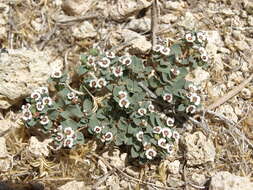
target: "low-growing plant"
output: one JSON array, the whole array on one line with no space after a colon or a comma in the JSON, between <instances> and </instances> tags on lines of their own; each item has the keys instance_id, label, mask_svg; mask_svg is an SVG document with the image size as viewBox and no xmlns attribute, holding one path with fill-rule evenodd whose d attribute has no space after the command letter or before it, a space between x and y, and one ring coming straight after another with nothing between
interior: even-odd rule
<instances>
[{"instance_id":1,"label":"low-growing plant","mask_svg":"<svg viewBox=\"0 0 253 190\"><path fill-rule=\"evenodd\" d=\"M47 87L42 87L35 91L26 99L27 104L22 106L23 112L23 119L28 128L35 128L54 139L54 144L60 148L63 147L71 148L78 144L83 144L86 136L87 132L97 138L105 144L112 143L118 146L126 145L132 158L137 158L142 162L156 158L163 158L167 155L173 152L175 143L179 140L180 136L176 129L182 125L189 115L193 114L200 105L201 98L197 93L199 89L193 84L185 79L186 75L193 69L200 66L204 66L208 60L208 56L205 50L206 38L204 32L188 32L184 38L169 46L168 41L162 40L155 46L149 56L138 57L134 55L127 54L119 57L112 52L101 52L96 49L92 49L87 55L81 55L81 64L77 66L76 71L79 79L74 83L75 87L69 87L69 82L68 73L64 73L60 68L53 71L49 82L54 85L57 93L50 97Z\"/></svg>"}]
</instances>

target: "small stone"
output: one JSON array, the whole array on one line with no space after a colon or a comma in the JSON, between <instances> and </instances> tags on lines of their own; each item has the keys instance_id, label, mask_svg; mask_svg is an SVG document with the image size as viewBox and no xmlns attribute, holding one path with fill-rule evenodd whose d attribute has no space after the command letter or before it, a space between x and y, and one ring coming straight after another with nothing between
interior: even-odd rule
<instances>
[{"instance_id":1,"label":"small stone","mask_svg":"<svg viewBox=\"0 0 253 190\"><path fill-rule=\"evenodd\" d=\"M218 108L217 108L216 112L219 114L221 114L225 116L231 121L235 122L235 124L238 120L238 118L234 111L233 107L231 105L225 104L223 105L222 105Z\"/></svg>"},{"instance_id":2,"label":"small stone","mask_svg":"<svg viewBox=\"0 0 253 190\"><path fill-rule=\"evenodd\" d=\"M59 187L58 190L89 190L93 189L91 187L87 185L83 182L79 181L81 182L76 181L72 181L67 183L66 184Z\"/></svg>"},{"instance_id":3,"label":"small stone","mask_svg":"<svg viewBox=\"0 0 253 190\"><path fill-rule=\"evenodd\" d=\"M0 120L0 134L5 134L9 129L10 131L11 126L12 127L10 122L8 120L2 119L4 120Z\"/></svg>"},{"instance_id":4,"label":"small stone","mask_svg":"<svg viewBox=\"0 0 253 190\"><path fill-rule=\"evenodd\" d=\"M125 162L127 155L126 153L120 154L120 153L119 149L114 149L111 151L107 151L103 153L102 157L108 160L110 164L118 168L124 168L125 166Z\"/></svg>"},{"instance_id":5,"label":"small stone","mask_svg":"<svg viewBox=\"0 0 253 190\"><path fill-rule=\"evenodd\" d=\"M49 151L48 147L50 142L51 144L52 140L53 139L47 139L42 142L39 141L36 137L32 136L30 139L29 143L28 150L34 157L39 157L43 156L47 157L48 156L50 151Z\"/></svg>"},{"instance_id":6,"label":"small stone","mask_svg":"<svg viewBox=\"0 0 253 190\"><path fill-rule=\"evenodd\" d=\"M192 74L190 72L186 77L187 80L192 82L196 85L200 85L203 82L209 79L210 78L210 74L206 71L204 70L200 67L199 67L193 71Z\"/></svg>"},{"instance_id":7,"label":"small stone","mask_svg":"<svg viewBox=\"0 0 253 190\"><path fill-rule=\"evenodd\" d=\"M163 23L168 24L173 23L179 18L174 14L167 14L165 15L163 15L160 19L162 24Z\"/></svg>"},{"instance_id":8,"label":"small stone","mask_svg":"<svg viewBox=\"0 0 253 190\"><path fill-rule=\"evenodd\" d=\"M170 187L175 187L176 188L181 187L186 183L180 179L175 177L170 177L172 176L168 175L167 182Z\"/></svg>"},{"instance_id":9,"label":"small stone","mask_svg":"<svg viewBox=\"0 0 253 190\"><path fill-rule=\"evenodd\" d=\"M173 174L178 174L180 169L180 161L178 160L176 160L168 164L168 171Z\"/></svg>"},{"instance_id":10,"label":"small stone","mask_svg":"<svg viewBox=\"0 0 253 190\"><path fill-rule=\"evenodd\" d=\"M249 45L247 44L248 43L242 40L238 41L236 41L234 42L234 46L238 49L242 51L249 49Z\"/></svg>"},{"instance_id":11,"label":"small stone","mask_svg":"<svg viewBox=\"0 0 253 190\"><path fill-rule=\"evenodd\" d=\"M210 185L209 190L252 190L253 188L253 183L251 183L249 178L247 177L243 177L237 176L225 171L220 171L222 172L218 172L216 175L212 176Z\"/></svg>"},{"instance_id":12,"label":"small stone","mask_svg":"<svg viewBox=\"0 0 253 190\"><path fill-rule=\"evenodd\" d=\"M248 16L247 23L248 21L249 26L253 26L253 16Z\"/></svg>"},{"instance_id":13,"label":"small stone","mask_svg":"<svg viewBox=\"0 0 253 190\"><path fill-rule=\"evenodd\" d=\"M126 28L130 29L134 31L140 31L142 32L147 31L145 32L149 31L150 31L151 27L151 19L146 17L145 17L138 19L134 19L130 21L126 27Z\"/></svg>"},{"instance_id":14,"label":"small stone","mask_svg":"<svg viewBox=\"0 0 253 190\"><path fill-rule=\"evenodd\" d=\"M249 14L253 15L253 2L251 1L247 1L245 8L245 9L248 13Z\"/></svg>"},{"instance_id":15,"label":"small stone","mask_svg":"<svg viewBox=\"0 0 253 190\"><path fill-rule=\"evenodd\" d=\"M138 171L134 171L136 170L132 167L127 167L126 170L127 173L132 176L138 178L139 174L139 172Z\"/></svg>"},{"instance_id":16,"label":"small stone","mask_svg":"<svg viewBox=\"0 0 253 190\"><path fill-rule=\"evenodd\" d=\"M246 100L251 98L252 97L252 93L251 92L248 88L244 88L243 90L242 88L241 94L242 98L246 99Z\"/></svg>"},{"instance_id":17,"label":"small stone","mask_svg":"<svg viewBox=\"0 0 253 190\"><path fill-rule=\"evenodd\" d=\"M183 11L185 6L185 3L182 1L162 1L163 5L164 4L163 6L165 9L179 11Z\"/></svg>"},{"instance_id":18,"label":"small stone","mask_svg":"<svg viewBox=\"0 0 253 190\"><path fill-rule=\"evenodd\" d=\"M206 175L201 174L193 173L191 177L194 183L199 186L203 186L206 182L207 180L205 176Z\"/></svg>"},{"instance_id":19,"label":"small stone","mask_svg":"<svg viewBox=\"0 0 253 190\"><path fill-rule=\"evenodd\" d=\"M243 36L241 32L242 31L236 30L235 29L232 33L233 37L237 40L243 40L242 36L243 38Z\"/></svg>"},{"instance_id":20,"label":"small stone","mask_svg":"<svg viewBox=\"0 0 253 190\"><path fill-rule=\"evenodd\" d=\"M106 186L109 188L107 189L120 190L120 184L118 176L112 175L108 177L106 181Z\"/></svg>"},{"instance_id":21,"label":"small stone","mask_svg":"<svg viewBox=\"0 0 253 190\"><path fill-rule=\"evenodd\" d=\"M74 16L75 15L81 15L82 13L86 13L87 9L88 11L90 7L94 1L92 0L84 0L86 1L80 0L65 0L64 2L63 0L62 7L63 11L68 15Z\"/></svg>"},{"instance_id":22,"label":"small stone","mask_svg":"<svg viewBox=\"0 0 253 190\"><path fill-rule=\"evenodd\" d=\"M89 23L91 22L85 21L82 23L77 27L78 26L73 26L72 29L73 34L72 32L72 34L75 38L80 39L91 38L96 36L97 34L97 33L92 24Z\"/></svg>"},{"instance_id":23,"label":"small stone","mask_svg":"<svg viewBox=\"0 0 253 190\"><path fill-rule=\"evenodd\" d=\"M232 81L236 83L236 84L240 84L244 79L243 74L241 71L235 71L237 72L232 72L228 77L228 81Z\"/></svg>"},{"instance_id":24,"label":"small stone","mask_svg":"<svg viewBox=\"0 0 253 190\"><path fill-rule=\"evenodd\" d=\"M201 131L190 134L187 133L184 138L185 139L184 143L186 147L186 155L187 163L189 166L193 166L207 163L208 162L214 162L215 156L216 154L214 145L211 139L208 139Z\"/></svg>"},{"instance_id":25,"label":"small stone","mask_svg":"<svg viewBox=\"0 0 253 190\"><path fill-rule=\"evenodd\" d=\"M186 12L184 17L182 17L181 21L178 22L178 25L183 27L188 30L191 30L195 28L196 26L197 28L197 23L198 23L197 19L195 17L191 12L188 11Z\"/></svg>"},{"instance_id":26,"label":"small stone","mask_svg":"<svg viewBox=\"0 0 253 190\"><path fill-rule=\"evenodd\" d=\"M226 16L233 16L235 14L231 9L227 8L226 8L221 11L223 15L224 14Z\"/></svg>"}]
</instances>

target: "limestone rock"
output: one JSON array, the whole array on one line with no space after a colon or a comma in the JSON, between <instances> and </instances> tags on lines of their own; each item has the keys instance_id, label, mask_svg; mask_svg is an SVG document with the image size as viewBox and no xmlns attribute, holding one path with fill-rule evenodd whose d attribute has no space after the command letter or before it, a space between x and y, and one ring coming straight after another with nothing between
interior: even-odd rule
<instances>
[{"instance_id":1,"label":"limestone rock","mask_svg":"<svg viewBox=\"0 0 253 190\"><path fill-rule=\"evenodd\" d=\"M10 169L11 162L11 158L7 150L6 143L6 141L4 137L0 137L0 171L4 172L8 171L9 167Z\"/></svg>"},{"instance_id":2,"label":"limestone rock","mask_svg":"<svg viewBox=\"0 0 253 190\"><path fill-rule=\"evenodd\" d=\"M128 23L127 28L132 30L135 31L141 31L139 32L149 31L151 28L151 19L146 17L145 17L138 19L134 19L132 20Z\"/></svg>"},{"instance_id":3,"label":"limestone rock","mask_svg":"<svg viewBox=\"0 0 253 190\"><path fill-rule=\"evenodd\" d=\"M108 10L109 10L109 14L112 19L118 21L122 21L128 17L129 17L136 14L136 13L145 8L146 8L151 5L151 2L146 0L118 0L116 3L116 4L111 5Z\"/></svg>"},{"instance_id":4,"label":"limestone rock","mask_svg":"<svg viewBox=\"0 0 253 190\"><path fill-rule=\"evenodd\" d=\"M220 34L219 31L205 31L205 34L206 32L208 42L206 46L206 49L209 55L214 57L215 58L216 53L217 55L217 50L221 47L223 47L224 43Z\"/></svg>"},{"instance_id":5,"label":"limestone rock","mask_svg":"<svg viewBox=\"0 0 253 190\"><path fill-rule=\"evenodd\" d=\"M184 16L184 17L181 18L181 21L178 22L178 25L183 27L188 30L192 30L197 27L198 22L194 15L191 12L187 11Z\"/></svg>"},{"instance_id":6,"label":"limestone rock","mask_svg":"<svg viewBox=\"0 0 253 190\"><path fill-rule=\"evenodd\" d=\"M214 145L211 139L207 139L207 137L201 132L196 132L192 134L186 134L185 138L186 154L187 164L191 166L193 166L207 163L208 162L213 162L216 154Z\"/></svg>"},{"instance_id":7,"label":"limestone rock","mask_svg":"<svg viewBox=\"0 0 253 190\"><path fill-rule=\"evenodd\" d=\"M193 71L193 72L188 74L186 77L186 79L192 82L197 85L199 85L203 82L209 79L210 78L210 74L206 71L204 70L200 67L198 67L198 68Z\"/></svg>"},{"instance_id":8,"label":"limestone rock","mask_svg":"<svg viewBox=\"0 0 253 190\"><path fill-rule=\"evenodd\" d=\"M91 187L86 185L84 182L72 181L70 182L69 182L62 186L57 189L60 190L89 190L93 189Z\"/></svg>"},{"instance_id":9,"label":"limestone rock","mask_svg":"<svg viewBox=\"0 0 253 190\"><path fill-rule=\"evenodd\" d=\"M174 22L179 18L174 14L165 14L167 15L163 15L160 19L162 23L169 24Z\"/></svg>"},{"instance_id":10,"label":"limestone rock","mask_svg":"<svg viewBox=\"0 0 253 190\"><path fill-rule=\"evenodd\" d=\"M164 8L169 10L182 11L184 10L185 4L183 1L162 1L163 5Z\"/></svg>"},{"instance_id":11,"label":"limestone rock","mask_svg":"<svg viewBox=\"0 0 253 190\"><path fill-rule=\"evenodd\" d=\"M34 90L40 86L47 86L47 81L51 73L53 66L49 66L50 56L45 52L37 51L39 52L28 50L19 49L15 50L9 50L9 53L2 53L0 57L0 79L1 77L0 84L0 109L6 109L17 102L30 94Z\"/></svg>"},{"instance_id":12,"label":"limestone rock","mask_svg":"<svg viewBox=\"0 0 253 190\"><path fill-rule=\"evenodd\" d=\"M173 174L178 174L179 173L180 165L180 161L178 160L176 160L168 164L168 171Z\"/></svg>"},{"instance_id":13,"label":"limestone rock","mask_svg":"<svg viewBox=\"0 0 253 190\"><path fill-rule=\"evenodd\" d=\"M252 190L253 188L253 183L251 183L249 178L237 176L225 171L223 171L218 173L211 178L211 182L210 185L209 190Z\"/></svg>"},{"instance_id":14,"label":"limestone rock","mask_svg":"<svg viewBox=\"0 0 253 190\"><path fill-rule=\"evenodd\" d=\"M200 186L202 186L206 183L207 179L205 176L206 175L195 173L193 173L191 177L193 182L197 185Z\"/></svg>"},{"instance_id":15,"label":"limestone rock","mask_svg":"<svg viewBox=\"0 0 253 190\"><path fill-rule=\"evenodd\" d=\"M68 15L74 16L75 15L80 15L86 13L94 2L94 0L84 0L86 1L80 0L65 0L64 2L63 0L62 7L63 11Z\"/></svg>"},{"instance_id":16,"label":"limestone rock","mask_svg":"<svg viewBox=\"0 0 253 190\"><path fill-rule=\"evenodd\" d=\"M108 151L104 152L102 156L109 161L109 163L118 168L122 168L125 167L125 162L127 155L126 153L120 154L120 150L118 149L113 149L112 151Z\"/></svg>"},{"instance_id":17,"label":"limestone rock","mask_svg":"<svg viewBox=\"0 0 253 190\"><path fill-rule=\"evenodd\" d=\"M73 36L78 39L83 39L91 37L95 37L97 34L97 33L93 26L90 22L86 21L85 21L78 26L79 27L73 26L72 28Z\"/></svg>"},{"instance_id":18,"label":"limestone rock","mask_svg":"<svg viewBox=\"0 0 253 190\"><path fill-rule=\"evenodd\" d=\"M4 120L0 120L0 134L5 134L11 127L11 123L7 120L3 119Z\"/></svg>"},{"instance_id":19,"label":"limestone rock","mask_svg":"<svg viewBox=\"0 0 253 190\"><path fill-rule=\"evenodd\" d=\"M50 142L51 144L52 140L53 139L47 139L42 142L39 141L36 137L32 136L30 140L28 150L33 156L37 157L46 156L44 157L48 156L50 151L49 152L48 146Z\"/></svg>"},{"instance_id":20,"label":"limestone rock","mask_svg":"<svg viewBox=\"0 0 253 190\"><path fill-rule=\"evenodd\" d=\"M140 53L145 53L150 50L152 46L150 41L147 41L146 37L139 34L133 31L127 29L123 29L118 32L123 38L126 43L128 40L131 45L131 49ZM131 39L136 38L133 40Z\"/></svg>"}]
</instances>

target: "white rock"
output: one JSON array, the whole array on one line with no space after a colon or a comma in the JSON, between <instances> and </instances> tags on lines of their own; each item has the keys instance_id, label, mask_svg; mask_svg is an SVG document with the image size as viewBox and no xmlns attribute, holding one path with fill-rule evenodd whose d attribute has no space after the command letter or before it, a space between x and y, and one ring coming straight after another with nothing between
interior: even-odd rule
<instances>
[{"instance_id":1,"label":"white rock","mask_svg":"<svg viewBox=\"0 0 253 190\"><path fill-rule=\"evenodd\" d=\"M186 77L187 80L192 82L197 85L199 85L203 82L209 79L210 78L210 74L206 71L204 70L200 67L198 67L198 68L193 71L193 72L188 74Z\"/></svg>"},{"instance_id":2,"label":"white rock","mask_svg":"<svg viewBox=\"0 0 253 190\"><path fill-rule=\"evenodd\" d=\"M208 42L206 46L206 49L209 55L214 57L215 60L215 56L217 53L217 51L219 48L224 46L224 43L220 34L219 31L205 31L205 34L206 32Z\"/></svg>"},{"instance_id":3,"label":"white rock","mask_svg":"<svg viewBox=\"0 0 253 190\"><path fill-rule=\"evenodd\" d=\"M42 23L42 19L38 18L36 19L31 21L31 24L35 31L36 30L38 32L42 31L44 27L44 25Z\"/></svg>"},{"instance_id":4,"label":"white rock","mask_svg":"<svg viewBox=\"0 0 253 190\"><path fill-rule=\"evenodd\" d=\"M145 53L150 50L152 46L150 41L147 41L145 36L143 36L133 31L126 29L122 29L124 30L120 30L119 33L123 38L126 43L128 40L131 45L131 48L136 51L141 53ZM130 40L134 38L137 38L131 41Z\"/></svg>"},{"instance_id":5,"label":"white rock","mask_svg":"<svg viewBox=\"0 0 253 190\"><path fill-rule=\"evenodd\" d=\"M122 21L126 18L136 14L139 11L150 6L152 2L145 0L117 0L115 4L110 5L106 6L108 7L109 14L112 19L118 21Z\"/></svg>"},{"instance_id":6,"label":"white rock","mask_svg":"<svg viewBox=\"0 0 253 190\"><path fill-rule=\"evenodd\" d=\"M225 116L231 121L236 122L238 121L238 118L234 111L233 107L231 105L227 104L222 104L224 105L219 106L216 111L216 112Z\"/></svg>"},{"instance_id":7,"label":"white rock","mask_svg":"<svg viewBox=\"0 0 253 190\"><path fill-rule=\"evenodd\" d=\"M248 21L249 26L253 26L253 16L248 16L247 23Z\"/></svg>"},{"instance_id":8,"label":"white rock","mask_svg":"<svg viewBox=\"0 0 253 190\"><path fill-rule=\"evenodd\" d=\"M108 177L106 181L107 188L108 187L110 188L108 189L117 190L121 190L120 186L119 177L114 175L112 175Z\"/></svg>"},{"instance_id":9,"label":"white rock","mask_svg":"<svg viewBox=\"0 0 253 190\"><path fill-rule=\"evenodd\" d=\"M201 132L196 132L192 134L186 134L185 138L186 154L187 164L191 166L193 166L207 163L208 162L213 162L216 154L214 145L211 139L207 139L207 137Z\"/></svg>"},{"instance_id":10,"label":"white rock","mask_svg":"<svg viewBox=\"0 0 253 190\"><path fill-rule=\"evenodd\" d=\"M125 167L125 162L127 155L126 153L120 154L120 150L118 149L113 149L113 150L109 152L109 151L104 152L102 156L103 157L107 160L109 161L109 163L118 168L122 168Z\"/></svg>"},{"instance_id":11,"label":"white rock","mask_svg":"<svg viewBox=\"0 0 253 190\"><path fill-rule=\"evenodd\" d=\"M11 157L8 152L7 149L6 145L6 141L4 137L0 137L0 171L4 172L8 171L9 167L10 169L11 163Z\"/></svg>"},{"instance_id":12,"label":"white rock","mask_svg":"<svg viewBox=\"0 0 253 190\"><path fill-rule=\"evenodd\" d=\"M235 71L237 72L232 72L228 77L228 81L232 81L236 83L236 84L240 84L244 79L243 74L241 71Z\"/></svg>"},{"instance_id":13,"label":"white rock","mask_svg":"<svg viewBox=\"0 0 253 190\"><path fill-rule=\"evenodd\" d=\"M248 43L243 40L239 40L241 41L236 41L234 42L234 46L238 49L242 51L249 49L249 45L247 44Z\"/></svg>"},{"instance_id":14,"label":"white rock","mask_svg":"<svg viewBox=\"0 0 253 190\"><path fill-rule=\"evenodd\" d=\"M60 190L91 190L92 188L88 186L83 182L79 181L81 182L76 181L73 181L69 182L62 186L57 189Z\"/></svg>"},{"instance_id":15,"label":"white rock","mask_svg":"<svg viewBox=\"0 0 253 190\"><path fill-rule=\"evenodd\" d=\"M252 190L253 188L253 183L251 183L249 178L247 177L243 177L237 176L225 171L222 171L213 176L212 176L210 185L209 190Z\"/></svg>"},{"instance_id":16,"label":"white rock","mask_svg":"<svg viewBox=\"0 0 253 190\"><path fill-rule=\"evenodd\" d=\"M86 1L80 0L64 0L62 4L62 8L67 15L78 15L85 14L91 7L94 2L94 0L84 0Z\"/></svg>"},{"instance_id":17,"label":"white rock","mask_svg":"<svg viewBox=\"0 0 253 190\"><path fill-rule=\"evenodd\" d=\"M178 25L183 27L188 30L192 30L197 27L198 21L191 12L187 11L185 14L185 16L180 19L182 20L178 22Z\"/></svg>"},{"instance_id":18,"label":"white rock","mask_svg":"<svg viewBox=\"0 0 253 190\"><path fill-rule=\"evenodd\" d=\"M38 52L27 50L17 49L19 50L9 50L9 54L5 53L0 55L0 79L1 77L0 84L0 109L7 109L13 104L27 96L34 90L40 86L47 86L47 81L50 76L52 68L48 64L51 58L46 52Z\"/></svg>"},{"instance_id":19,"label":"white rock","mask_svg":"<svg viewBox=\"0 0 253 190\"><path fill-rule=\"evenodd\" d=\"M203 186L206 182L207 180L205 176L206 175L195 173L193 173L191 177L193 182L197 185L199 186Z\"/></svg>"},{"instance_id":20,"label":"white rock","mask_svg":"<svg viewBox=\"0 0 253 190\"><path fill-rule=\"evenodd\" d=\"M50 142L51 144L52 140L53 139L47 139L42 142L39 141L36 137L32 136L30 139L29 143L28 150L34 157L39 157L43 156L47 157L48 156L50 151L49 151L48 147Z\"/></svg>"},{"instance_id":21,"label":"white rock","mask_svg":"<svg viewBox=\"0 0 253 190\"><path fill-rule=\"evenodd\" d=\"M0 134L4 134L5 133L12 127L10 122L8 120L2 119L4 120L0 120Z\"/></svg>"},{"instance_id":22,"label":"white rock","mask_svg":"<svg viewBox=\"0 0 253 190\"><path fill-rule=\"evenodd\" d=\"M250 99L252 97L252 93L248 88L244 88L243 90L242 88L241 95L244 99Z\"/></svg>"},{"instance_id":23,"label":"white rock","mask_svg":"<svg viewBox=\"0 0 253 190\"><path fill-rule=\"evenodd\" d=\"M175 160L175 161L169 163L168 166L168 171L173 174L178 174L180 169L180 161L179 160Z\"/></svg>"},{"instance_id":24,"label":"white rock","mask_svg":"<svg viewBox=\"0 0 253 190\"><path fill-rule=\"evenodd\" d=\"M163 5L164 8L166 9L179 11L183 11L185 6L185 3L182 1L162 1Z\"/></svg>"},{"instance_id":25,"label":"white rock","mask_svg":"<svg viewBox=\"0 0 253 190\"><path fill-rule=\"evenodd\" d=\"M160 20L162 24L163 23L168 24L175 22L178 18L176 15L172 14L168 14L161 16Z\"/></svg>"},{"instance_id":26,"label":"white rock","mask_svg":"<svg viewBox=\"0 0 253 190\"><path fill-rule=\"evenodd\" d=\"M246 3L245 8L248 13L249 14L253 15L253 2L251 1L246 1L245 5Z\"/></svg>"},{"instance_id":27,"label":"white rock","mask_svg":"<svg viewBox=\"0 0 253 190\"><path fill-rule=\"evenodd\" d=\"M146 17L145 17L138 19L134 19L129 22L126 27L127 28L135 31L139 31L143 32L146 31L150 31L151 27L151 19Z\"/></svg>"},{"instance_id":28,"label":"white rock","mask_svg":"<svg viewBox=\"0 0 253 190\"><path fill-rule=\"evenodd\" d=\"M72 26L72 28L73 36L78 39L83 39L91 37L95 37L97 34L97 33L92 24L89 23L91 22L85 21L78 26L79 27L75 26Z\"/></svg>"}]
</instances>

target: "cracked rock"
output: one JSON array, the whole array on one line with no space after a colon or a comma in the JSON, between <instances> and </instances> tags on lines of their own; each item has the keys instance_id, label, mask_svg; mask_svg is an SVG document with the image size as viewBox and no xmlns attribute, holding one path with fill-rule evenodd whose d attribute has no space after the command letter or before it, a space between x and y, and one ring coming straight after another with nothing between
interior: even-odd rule
<instances>
[{"instance_id":1,"label":"cracked rock","mask_svg":"<svg viewBox=\"0 0 253 190\"><path fill-rule=\"evenodd\" d=\"M49 151L48 147L50 142L51 144L52 140L53 139L47 139L42 142L40 142L37 138L32 136L30 140L28 150L33 156L38 157L44 156L46 157L48 156L50 151Z\"/></svg>"},{"instance_id":2,"label":"cracked rock","mask_svg":"<svg viewBox=\"0 0 253 190\"><path fill-rule=\"evenodd\" d=\"M207 137L201 132L196 132L192 134L186 134L185 138L186 154L187 164L191 166L193 166L207 163L208 162L213 162L216 154L214 145L211 139L207 139Z\"/></svg>"},{"instance_id":3,"label":"cracked rock","mask_svg":"<svg viewBox=\"0 0 253 190\"><path fill-rule=\"evenodd\" d=\"M249 178L237 176L225 171L223 171L218 173L211 178L211 182L210 185L209 190L252 190L253 188L253 183L251 183Z\"/></svg>"}]
</instances>

